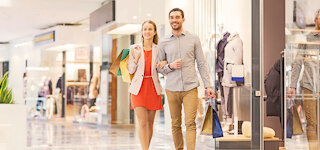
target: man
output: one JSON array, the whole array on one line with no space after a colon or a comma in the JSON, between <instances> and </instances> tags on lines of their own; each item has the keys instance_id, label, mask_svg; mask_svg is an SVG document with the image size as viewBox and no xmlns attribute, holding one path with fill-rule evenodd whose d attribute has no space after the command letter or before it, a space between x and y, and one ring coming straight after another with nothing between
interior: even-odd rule
<instances>
[{"instance_id":1,"label":"man","mask_svg":"<svg viewBox=\"0 0 320 150\"><path fill-rule=\"evenodd\" d=\"M292 65L292 74L290 88L288 95L291 99L296 94L297 82L298 82L300 73L302 68L302 64L304 64L304 68L303 77L300 83L304 95L303 98L303 108L305 112L307 123L307 136L309 144L309 150L318 150L317 143L318 143L317 134L317 100L313 96L319 93L319 77L317 77L317 72L320 71L316 69L317 65L316 65L319 60L311 59L304 59L307 58L312 58L308 51L298 51L296 58ZM320 42L320 8L316 13L314 20L315 24L315 31L307 35L307 42ZM320 44L305 43L307 44L300 44L298 49L309 50L320 50Z\"/></svg>"},{"instance_id":2,"label":"man","mask_svg":"<svg viewBox=\"0 0 320 150\"><path fill-rule=\"evenodd\" d=\"M161 40L159 44L158 62L163 61L168 61L168 64L162 68L158 67L158 72L165 74L167 74L166 86L166 90L172 122L172 133L175 146L177 150L183 149L183 138L181 128L181 116L182 104L184 108L186 132L186 144L188 150L194 150L196 141L196 125L195 120L198 102L197 89L199 83L195 67L195 60L197 63L198 69L205 86L207 95L211 97L215 96L213 91L210 87L211 83L206 61L202 49L199 37L190 33L183 29L183 24L185 20L183 11L178 8L174 8L169 13L169 21L173 31L166 37Z\"/></svg>"}]
</instances>

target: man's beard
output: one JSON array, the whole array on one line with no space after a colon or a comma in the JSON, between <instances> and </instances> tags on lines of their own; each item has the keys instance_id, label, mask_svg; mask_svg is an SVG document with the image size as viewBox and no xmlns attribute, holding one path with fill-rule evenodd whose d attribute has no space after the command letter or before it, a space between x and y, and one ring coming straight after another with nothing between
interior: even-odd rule
<instances>
[{"instance_id":1,"label":"man's beard","mask_svg":"<svg viewBox=\"0 0 320 150\"><path fill-rule=\"evenodd\" d=\"M183 27L181 26L179 26L175 28L171 25L172 29L175 30L179 30Z\"/></svg>"}]
</instances>

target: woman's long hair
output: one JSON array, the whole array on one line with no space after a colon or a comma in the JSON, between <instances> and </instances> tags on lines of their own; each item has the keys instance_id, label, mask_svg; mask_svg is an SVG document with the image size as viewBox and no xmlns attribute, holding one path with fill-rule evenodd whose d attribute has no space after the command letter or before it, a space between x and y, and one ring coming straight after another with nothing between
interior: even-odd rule
<instances>
[{"instance_id":1,"label":"woman's long hair","mask_svg":"<svg viewBox=\"0 0 320 150\"><path fill-rule=\"evenodd\" d=\"M157 45L159 40L159 37L158 37L156 24L152 21L150 20L148 20L142 23L142 31L143 29L143 25L147 23L149 23L153 25L154 27L155 33L156 33L153 38L153 43ZM142 43L144 43L144 38L142 34Z\"/></svg>"}]
</instances>

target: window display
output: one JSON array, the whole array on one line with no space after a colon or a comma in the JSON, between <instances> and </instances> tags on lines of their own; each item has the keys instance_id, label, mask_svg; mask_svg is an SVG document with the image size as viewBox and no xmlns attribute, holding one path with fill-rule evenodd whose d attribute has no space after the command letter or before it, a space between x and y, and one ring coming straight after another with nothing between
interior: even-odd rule
<instances>
[{"instance_id":1,"label":"window display","mask_svg":"<svg viewBox=\"0 0 320 150\"><path fill-rule=\"evenodd\" d=\"M319 141L319 101L319 61L320 39L320 18L319 1L315 0L310 1L302 0L289 0L286 4L287 9L293 11L286 11L286 35L285 66L285 88L286 92L285 99L286 108L285 115L286 119L285 134L286 137L285 144L288 149L298 149L295 147L291 147L292 143L297 143L301 148L305 149L316 150L320 148Z\"/></svg>"},{"instance_id":2,"label":"window display","mask_svg":"<svg viewBox=\"0 0 320 150\"><path fill-rule=\"evenodd\" d=\"M318 114L319 96L318 98L319 90L319 50L286 50L285 53L285 86L286 91L287 89L286 102L285 101L287 111L286 112L286 146L290 148L290 143L303 142L298 137L302 138L306 138L308 142L300 143L303 147L311 149L318 149L318 144L319 140L318 138L319 132L318 128L319 128Z\"/></svg>"},{"instance_id":3,"label":"window display","mask_svg":"<svg viewBox=\"0 0 320 150\"><path fill-rule=\"evenodd\" d=\"M64 52L53 50L49 51L45 50L42 51L42 57L47 59L42 59L41 64L42 67L28 67L24 77L24 83L25 89L31 89L24 93L29 112L29 119L50 119L64 117L69 118L73 118L74 121L80 123L85 123L89 121L92 123L97 123L97 119L99 108L95 106L96 104L96 100L99 96L99 92L100 68L99 58L92 58L92 66L89 59L91 57L91 53L89 53L89 48L81 47L81 53L75 49L68 50ZM99 49L95 49L95 53L99 53ZM91 69L96 74L90 74ZM90 56L83 56L87 54L90 54ZM62 100L64 96L65 101ZM63 70L65 67L65 73ZM100 56L96 54L95 56Z\"/></svg>"}]
</instances>

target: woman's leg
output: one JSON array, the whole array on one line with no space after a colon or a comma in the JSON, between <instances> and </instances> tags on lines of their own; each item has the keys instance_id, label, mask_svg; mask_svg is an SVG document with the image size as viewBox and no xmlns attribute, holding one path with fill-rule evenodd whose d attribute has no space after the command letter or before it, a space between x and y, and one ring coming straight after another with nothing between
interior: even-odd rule
<instances>
[{"instance_id":1,"label":"woman's leg","mask_svg":"<svg viewBox=\"0 0 320 150\"><path fill-rule=\"evenodd\" d=\"M143 150L148 150L148 130L147 126L148 120L148 110L144 107L138 107L134 108L135 113L137 117L139 124L139 136L141 145Z\"/></svg>"},{"instance_id":2,"label":"woman's leg","mask_svg":"<svg viewBox=\"0 0 320 150\"><path fill-rule=\"evenodd\" d=\"M156 110L148 110L148 119L147 128L148 134L147 132L148 136L147 147L149 148L151 141L153 133L153 128L154 120L156 112Z\"/></svg>"}]
</instances>

